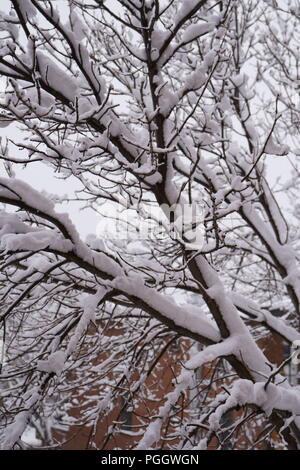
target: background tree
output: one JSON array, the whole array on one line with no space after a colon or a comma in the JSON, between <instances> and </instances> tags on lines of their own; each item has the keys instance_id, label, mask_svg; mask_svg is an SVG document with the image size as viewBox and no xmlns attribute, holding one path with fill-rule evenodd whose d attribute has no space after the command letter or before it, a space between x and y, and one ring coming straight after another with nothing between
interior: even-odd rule
<instances>
[{"instance_id":1,"label":"background tree","mask_svg":"<svg viewBox=\"0 0 300 470\"><path fill-rule=\"evenodd\" d=\"M266 356L259 339L277 333L287 345L299 339L300 290L298 264L298 205L290 209L280 193L283 189L294 201L298 194L297 146L298 117L297 89L294 85L299 73L298 60L299 2L246 1L180 0L64 1L12 0L10 13L1 13L0 75L8 81L1 103L1 126L17 123L23 132L22 142L3 141L1 157L6 174L0 177L1 279L1 325L6 357L1 372L1 440L3 448L26 447L22 437L27 425L35 427L44 445L60 445L50 431L59 425L91 425L90 444L102 449L114 443L120 433L131 435L133 448L205 449L215 439L216 447L239 447L239 429L245 429L248 448L257 448L262 440L286 450L300 447L299 417L300 397L298 388L287 383L281 374L283 365ZM123 211L124 224L117 220L118 239L92 236L83 241L68 215L59 210L60 197L39 192L13 175L16 168L33 167L45 163L50 175L57 174L65 180L66 192L71 191L74 178L82 185L76 200L100 213L103 203ZM179 212L195 206L203 215L203 225L194 220L194 234L204 233L203 243L190 246L191 226L176 237ZM290 164L291 178L284 186L270 187L266 173L266 162L273 155ZM99 444L95 434L105 416L109 416L118 403L119 411ZM163 394L163 359L173 375L173 389ZM133 426L124 426L126 409L136 417ZM151 232L146 239L140 233L143 223L150 224ZM233 421L227 422L228 411L242 408L243 413L232 414ZM264 433L252 431L264 421ZM206 377L203 371L208 362L212 368ZM75 415L72 411L77 405L81 412Z\"/></svg>"}]
</instances>

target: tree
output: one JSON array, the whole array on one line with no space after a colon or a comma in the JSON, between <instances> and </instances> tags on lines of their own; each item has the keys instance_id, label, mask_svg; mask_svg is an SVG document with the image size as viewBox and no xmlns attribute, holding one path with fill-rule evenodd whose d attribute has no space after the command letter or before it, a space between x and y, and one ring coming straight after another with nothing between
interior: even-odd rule
<instances>
[{"instance_id":1,"label":"tree","mask_svg":"<svg viewBox=\"0 0 300 470\"><path fill-rule=\"evenodd\" d=\"M91 426L90 444L99 447L113 446L119 433L130 435L133 448L205 449L214 441L218 449L230 442L231 448L239 448L239 429L245 429L248 448L258 448L262 440L275 448L296 449L300 448L300 396L298 387L290 385L282 374L283 366L294 360L292 354L280 365L265 355L262 339L278 335L288 346L299 340L300 292L298 206L293 203L298 194L297 134L299 109L296 104L298 69L299 2L246 1L180 0L63 1L10 0L10 13L1 12L0 75L6 79L6 90L1 100L1 126L18 125L23 132L22 142L2 141L1 158L6 175L0 177L1 277L1 329L6 358L1 369L1 440L3 448L28 448L22 437L27 426L35 427L44 445L59 445L51 433L59 423ZM49 172L63 178L68 192L75 178L82 185L76 199L99 214L106 203L116 230L114 237L92 236L83 241L69 216L59 210L59 197L38 191L13 175L17 167L34 169L39 164L46 164ZM291 178L271 189L266 165L276 157L290 168ZM117 405L119 410L99 444L95 433L104 416L109 416ZM162 394L164 362L173 375L172 388ZM135 417L134 425L126 425L126 411ZM281 194L291 197L291 208ZM202 370L209 363L210 371L206 376ZM74 415L76 405L81 411Z\"/></svg>"}]
</instances>

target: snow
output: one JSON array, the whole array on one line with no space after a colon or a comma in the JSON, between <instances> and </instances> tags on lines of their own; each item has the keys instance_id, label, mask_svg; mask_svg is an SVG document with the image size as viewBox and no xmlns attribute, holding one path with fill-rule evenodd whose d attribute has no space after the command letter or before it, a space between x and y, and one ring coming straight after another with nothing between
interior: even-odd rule
<instances>
[{"instance_id":1,"label":"snow","mask_svg":"<svg viewBox=\"0 0 300 470\"><path fill-rule=\"evenodd\" d=\"M18 40L19 33L19 29L17 25L15 23L17 17L14 11L12 11L8 14L6 14L2 11L0 9L0 31L7 31L11 34L12 38L16 41Z\"/></svg>"},{"instance_id":2,"label":"snow","mask_svg":"<svg viewBox=\"0 0 300 470\"><path fill-rule=\"evenodd\" d=\"M22 14L26 21L27 20L33 18L37 13L36 9L35 9L30 0L16 0L16 2Z\"/></svg>"},{"instance_id":3,"label":"snow","mask_svg":"<svg viewBox=\"0 0 300 470\"><path fill-rule=\"evenodd\" d=\"M42 446L42 441L36 437L36 431L35 429L31 427L27 427L21 437L23 442L30 446L37 447Z\"/></svg>"},{"instance_id":4,"label":"snow","mask_svg":"<svg viewBox=\"0 0 300 470\"><path fill-rule=\"evenodd\" d=\"M187 369L196 369L200 367L207 362L210 362L221 356L228 356L236 352L236 351L240 346L240 338L232 336L215 345L210 346L199 352L193 357L186 362L185 367Z\"/></svg>"},{"instance_id":5,"label":"snow","mask_svg":"<svg viewBox=\"0 0 300 470\"><path fill-rule=\"evenodd\" d=\"M82 336L86 331L88 327L90 322L95 322L95 311L98 305L107 291L105 288L99 288L96 294L91 296L87 296L82 300L83 312L75 330L72 335L67 348L66 354L68 357L75 351L78 344Z\"/></svg>"},{"instance_id":6,"label":"snow","mask_svg":"<svg viewBox=\"0 0 300 470\"><path fill-rule=\"evenodd\" d=\"M174 19L174 23L175 25L184 20L184 18L188 17L193 10L196 9L197 5L200 5L202 2L198 0L181 0L181 7L176 15Z\"/></svg>"},{"instance_id":7,"label":"snow","mask_svg":"<svg viewBox=\"0 0 300 470\"><path fill-rule=\"evenodd\" d=\"M262 186L264 190L265 198L267 199L270 213L271 213L273 220L277 228L277 232L281 243L285 244L288 240L288 231L287 222L284 217L282 212L267 182L263 180L262 182Z\"/></svg>"},{"instance_id":8,"label":"snow","mask_svg":"<svg viewBox=\"0 0 300 470\"><path fill-rule=\"evenodd\" d=\"M183 43L187 43L192 41L201 36L207 34L207 33L212 31L215 27L215 22L211 23L207 22L209 23L197 24L193 24L187 27L184 32L182 37L182 41Z\"/></svg>"},{"instance_id":9,"label":"snow","mask_svg":"<svg viewBox=\"0 0 300 470\"><path fill-rule=\"evenodd\" d=\"M204 69L202 65L196 69L196 71L188 75L185 80L185 85L179 90L178 94L182 96L186 93L187 90L196 90L200 88L204 85L206 81L206 77L204 73Z\"/></svg>"},{"instance_id":10,"label":"snow","mask_svg":"<svg viewBox=\"0 0 300 470\"><path fill-rule=\"evenodd\" d=\"M50 57L38 49L36 52L39 67L43 81L56 91L60 93L67 98L70 102L74 102L76 97L78 93L78 89L79 83L65 70L63 70L62 66L58 66Z\"/></svg>"},{"instance_id":11,"label":"snow","mask_svg":"<svg viewBox=\"0 0 300 470\"><path fill-rule=\"evenodd\" d=\"M38 391L33 390L24 394L23 399L26 404L26 408L15 416L14 421L5 428L5 434L0 439L0 450L10 450L16 442L20 439L24 432L26 428L33 409L40 398Z\"/></svg>"},{"instance_id":12,"label":"snow","mask_svg":"<svg viewBox=\"0 0 300 470\"><path fill-rule=\"evenodd\" d=\"M0 245L1 249L7 252L11 251L20 250L37 251L45 249L49 247L54 250L58 250L64 252L69 252L72 248L72 243L68 240L62 239L64 238L58 236L57 233L50 231L43 230L41 231L32 232L25 234L6 234L1 237Z\"/></svg>"},{"instance_id":13,"label":"snow","mask_svg":"<svg viewBox=\"0 0 300 470\"><path fill-rule=\"evenodd\" d=\"M25 203L28 207L33 209L36 213L47 219L50 218L55 225L55 220L60 229L65 231L64 235L68 234L66 238L68 238L74 242L79 242L79 237L78 232L67 214L57 213L54 208L54 202L21 180L14 178L0 178L0 200L2 196L7 203L8 199L10 204L18 206L18 203ZM49 242L52 243L60 242L60 238L52 232L42 230L44 231L35 231L32 240L33 245L46 242L47 237L49 237ZM68 240L61 240L62 251L70 249L70 244L68 244ZM30 241L30 236L23 238L28 244ZM22 238L15 238L17 240L22 240ZM8 239L5 240L9 243Z\"/></svg>"},{"instance_id":14,"label":"snow","mask_svg":"<svg viewBox=\"0 0 300 470\"><path fill-rule=\"evenodd\" d=\"M300 392L297 390L291 390L269 383L265 390L265 382L254 383L248 380L241 379L234 382L234 383L230 390L230 394L223 405L219 406L215 412L210 416L209 421L212 429L218 429L220 424L220 419L226 411L237 406L243 406L247 404L252 404L256 405L264 411L267 416L270 416L273 410L284 410L290 412L294 415L299 415L300 411Z\"/></svg>"},{"instance_id":15,"label":"snow","mask_svg":"<svg viewBox=\"0 0 300 470\"><path fill-rule=\"evenodd\" d=\"M206 53L204 57L203 64L207 69L211 67L214 63L216 59L217 55L217 52L214 50L212 50L207 53Z\"/></svg>"},{"instance_id":16,"label":"snow","mask_svg":"<svg viewBox=\"0 0 300 470\"><path fill-rule=\"evenodd\" d=\"M65 364L66 356L65 352L61 351L56 351L49 355L47 360L42 360L38 361L37 366L37 370L49 373L53 373L57 375L60 375L64 368Z\"/></svg>"},{"instance_id":17,"label":"snow","mask_svg":"<svg viewBox=\"0 0 300 470\"><path fill-rule=\"evenodd\" d=\"M15 214L7 213L3 211L0 211L0 237L1 237L6 234L17 233L30 233L33 231L32 230L28 225L21 221L20 217L19 217Z\"/></svg>"},{"instance_id":18,"label":"snow","mask_svg":"<svg viewBox=\"0 0 300 470\"><path fill-rule=\"evenodd\" d=\"M218 342L220 338L219 334L213 325L212 322L201 315L195 314L191 309L190 311L177 305L165 296L156 292L154 297L152 289L145 286L139 276L121 276L123 277L118 277L113 281L112 286L124 292L125 295L132 295L137 297L154 309L161 315L179 326L187 329L214 342Z\"/></svg>"},{"instance_id":19,"label":"snow","mask_svg":"<svg viewBox=\"0 0 300 470\"><path fill-rule=\"evenodd\" d=\"M264 152L271 155L282 156L284 156L288 154L289 152L289 146L285 144L281 145L277 144L274 140L272 136L270 136L264 148Z\"/></svg>"},{"instance_id":20,"label":"snow","mask_svg":"<svg viewBox=\"0 0 300 470\"><path fill-rule=\"evenodd\" d=\"M82 18L77 14L76 9L74 6L70 8L70 23L72 31L77 41L80 42L85 38L88 33L88 31L87 27L82 20ZM69 26L69 22L67 22L66 25Z\"/></svg>"},{"instance_id":21,"label":"snow","mask_svg":"<svg viewBox=\"0 0 300 470\"><path fill-rule=\"evenodd\" d=\"M156 24L152 33L151 40L153 47L159 50L167 38L169 34L168 31L165 31L159 28L157 24Z\"/></svg>"},{"instance_id":22,"label":"snow","mask_svg":"<svg viewBox=\"0 0 300 470\"><path fill-rule=\"evenodd\" d=\"M192 383L194 375L192 370L199 368L208 361L212 361L221 355L231 354L235 342L230 338L219 344L206 347L203 351L201 351L193 358L186 362L182 368L182 372L176 379L176 388L166 396L166 400L163 406L160 407L158 417L151 422L138 445L137 445L136 450L143 450L148 449L156 442L160 439L160 431L164 420L167 416L173 405L175 405L183 391L187 389Z\"/></svg>"},{"instance_id":23,"label":"snow","mask_svg":"<svg viewBox=\"0 0 300 470\"><path fill-rule=\"evenodd\" d=\"M241 309L241 311L246 311L246 313L249 313L251 318L254 317L256 322L264 322L269 325L271 329L277 332L285 338L288 342L292 342L300 339L300 333L293 327L288 325L285 321L280 318L274 316L266 309L262 308L251 299L245 297L235 292L231 294L233 301L237 308Z\"/></svg>"}]
</instances>

